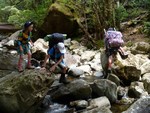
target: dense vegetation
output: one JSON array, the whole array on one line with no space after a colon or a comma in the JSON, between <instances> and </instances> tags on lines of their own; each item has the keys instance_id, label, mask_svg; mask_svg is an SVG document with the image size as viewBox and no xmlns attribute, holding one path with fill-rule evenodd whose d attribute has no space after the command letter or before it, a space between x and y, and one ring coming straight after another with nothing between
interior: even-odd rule
<instances>
[{"instance_id":1,"label":"dense vegetation","mask_svg":"<svg viewBox=\"0 0 150 113\"><path fill-rule=\"evenodd\" d=\"M79 25L85 36L89 41L90 39L93 44L93 39L97 40L102 39L103 35L103 32L102 32L104 28L113 27L120 29L120 23L126 21L128 21L144 13L145 14L149 14L150 10L150 0L0 0L0 22L5 22L12 23L19 27L22 26L23 23L28 20L32 20L37 24L35 25L40 26L43 22L48 12L49 6L53 3L57 1L69 8L74 12L74 15ZM145 19L142 23L144 25L143 28L144 33L150 35L150 15L147 16L149 17ZM99 43L101 42L96 41Z\"/></svg>"}]
</instances>

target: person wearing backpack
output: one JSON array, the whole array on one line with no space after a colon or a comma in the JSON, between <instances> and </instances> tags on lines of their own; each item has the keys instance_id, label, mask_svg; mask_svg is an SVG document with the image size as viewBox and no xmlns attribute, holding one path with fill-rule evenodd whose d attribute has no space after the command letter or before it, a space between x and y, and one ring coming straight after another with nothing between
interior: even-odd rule
<instances>
[{"instance_id":1,"label":"person wearing backpack","mask_svg":"<svg viewBox=\"0 0 150 113\"><path fill-rule=\"evenodd\" d=\"M33 27L33 22L28 21L28 23L27 21L24 25L24 29L19 33L17 43L18 47L17 51L18 50L19 57L18 66L18 71L21 72L23 71L22 62L23 64L23 55L26 54L28 55L28 59L27 66L28 69L32 69L35 67L31 66L31 58L30 45L30 43L32 47L33 45L33 43L31 39Z\"/></svg>"},{"instance_id":2,"label":"person wearing backpack","mask_svg":"<svg viewBox=\"0 0 150 113\"><path fill-rule=\"evenodd\" d=\"M108 56L112 54L113 54L114 51L117 50L121 56L123 58L121 59L126 59L128 56L128 54L124 51L122 47L124 43L123 39L121 38L123 37L121 33L122 32L117 31L113 28L109 28L107 32L105 32L105 41L104 39L105 43L106 51L109 55Z\"/></svg>"},{"instance_id":3,"label":"person wearing backpack","mask_svg":"<svg viewBox=\"0 0 150 113\"><path fill-rule=\"evenodd\" d=\"M65 84L69 83L66 78L65 75L67 71L67 67L64 61L64 55L66 52L65 46L63 42L64 38L64 35L59 33L55 33L51 35L49 36L51 37L46 37L47 39L50 38L49 41L49 48L47 52L47 54L44 61L43 68L47 67L46 66L46 63L48 59L52 59L50 60L54 61L54 65L52 65L51 69L50 67L50 72L54 72L57 66L59 66L62 70L61 77L60 75L59 83L63 83Z\"/></svg>"}]
</instances>

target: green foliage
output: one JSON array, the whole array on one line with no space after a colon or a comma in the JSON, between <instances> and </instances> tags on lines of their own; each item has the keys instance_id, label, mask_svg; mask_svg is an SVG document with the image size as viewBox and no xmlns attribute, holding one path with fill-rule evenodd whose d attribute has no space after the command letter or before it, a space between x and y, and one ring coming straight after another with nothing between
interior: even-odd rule
<instances>
[{"instance_id":1,"label":"green foliage","mask_svg":"<svg viewBox=\"0 0 150 113\"><path fill-rule=\"evenodd\" d=\"M120 5L120 6L116 8L115 14L116 16L116 20L119 20L120 22L125 20L128 16L128 14L126 10L123 5Z\"/></svg>"},{"instance_id":2,"label":"green foliage","mask_svg":"<svg viewBox=\"0 0 150 113\"><path fill-rule=\"evenodd\" d=\"M146 33L149 37L150 33L150 22L145 22L144 25L144 33Z\"/></svg>"},{"instance_id":3,"label":"green foliage","mask_svg":"<svg viewBox=\"0 0 150 113\"><path fill-rule=\"evenodd\" d=\"M17 0L13 0L13 2L10 0L0 0L3 3L0 6L0 21L3 22L7 22L15 24L16 26L21 27L24 23L24 22L29 20L34 21L37 25L41 25L46 15L47 15L48 9L51 3L51 0L21 0L23 1Z\"/></svg>"}]
</instances>

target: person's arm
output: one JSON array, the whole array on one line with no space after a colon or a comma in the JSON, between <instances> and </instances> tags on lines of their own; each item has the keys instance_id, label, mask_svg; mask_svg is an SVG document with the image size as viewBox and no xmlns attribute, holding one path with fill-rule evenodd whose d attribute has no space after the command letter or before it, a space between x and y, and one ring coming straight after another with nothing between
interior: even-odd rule
<instances>
[{"instance_id":1,"label":"person's arm","mask_svg":"<svg viewBox=\"0 0 150 113\"><path fill-rule=\"evenodd\" d=\"M52 73L55 69L57 65L58 67L58 63L59 65L62 61L64 57L64 55L61 55L60 59L50 68L50 70Z\"/></svg>"},{"instance_id":2,"label":"person's arm","mask_svg":"<svg viewBox=\"0 0 150 113\"><path fill-rule=\"evenodd\" d=\"M20 36L18 39L18 44L20 51L23 51L23 49L21 45L22 43L21 42L22 38Z\"/></svg>"},{"instance_id":3,"label":"person's arm","mask_svg":"<svg viewBox=\"0 0 150 113\"><path fill-rule=\"evenodd\" d=\"M42 67L45 68L46 67L46 63L47 61L50 57L50 55L46 55L45 60L44 58L44 63Z\"/></svg>"}]
</instances>

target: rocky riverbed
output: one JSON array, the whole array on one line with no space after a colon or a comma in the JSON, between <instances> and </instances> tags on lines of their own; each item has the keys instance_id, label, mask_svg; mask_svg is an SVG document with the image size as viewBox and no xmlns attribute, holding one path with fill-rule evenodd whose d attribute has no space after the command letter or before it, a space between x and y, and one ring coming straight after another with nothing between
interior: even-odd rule
<instances>
[{"instance_id":1,"label":"rocky riverbed","mask_svg":"<svg viewBox=\"0 0 150 113\"><path fill-rule=\"evenodd\" d=\"M48 70L46 71L40 70L40 66L43 61L49 44L42 39L38 39L34 44L34 46L32 49L33 56L32 63L37 67L33 70L26 70L22 73L18 73L16 67L18 57L16 51L13 46L13 41L16 37L18 33L16 33L6 39L3 39L0 43L0 91L0 112L5 113L58 113L67 112L71 113L75 112L84 113L122 113L142 113L149 113L150 109L150 70L150 59L148 58L148 54L150 50L150 45L145 42L139 42L135 44L129 48L123 48L129 53L129 57L123 61L119 55L117 55L117 59L113 65L112 74L106 79L103 78L103 69L105 71L106 57L103 53L103 49L99 50L90 50L83 46L78 42L74 40L69 39L65 40L65 45L67 49L67 53L65 55L65 59L66 63L70 69L67 77L70 83L66 85L58 83L59 74L59 70L50 76ZM26 57L24 57L24 69L26 65ZM47 69L49 66L47 64Z\"/></svg>"}]
</instances>

